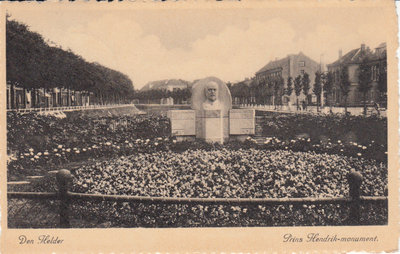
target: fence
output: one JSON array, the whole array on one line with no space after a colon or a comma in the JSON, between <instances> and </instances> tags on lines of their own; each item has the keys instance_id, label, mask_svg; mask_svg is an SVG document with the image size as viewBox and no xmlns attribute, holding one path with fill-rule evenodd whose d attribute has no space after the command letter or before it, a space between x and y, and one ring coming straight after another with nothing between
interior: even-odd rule
<instances>
[{"instance_id":1,"label":"fence","mask_svg":"<svg viewBox=\"0 0 400 254\"><path fill-rule=\"evenodd\" d=\"M289 113L302 113L325 114L330 114L331 112L335 114L345 114L345 107L330 107L328 106L317 108L317 106L307 106L307 109L301 110L297 110L295 105L290 106L284 105L276 105L278 106L271 105L241 104L239 105L235 105L241 108L250 108L263 111L271 111ZM379 115L383 117L387 117L387 108L379 108L379 111L374 107L367 107L367 115ZM352 115L363 115L364 107L348 107L347 112Z\"/></svg>"},{"instance_id":2,"label":"fence","mask_svg":"<svg viewBox=\"0 0 400 254\"><path fill-rule=\"evenodd\" d=\"M387 202L387 196L361 196L362 175L356 171L352 171L347 175L347 179L349 186L349 197L315 198L311 197L299 198L209 198L184 198L162 197L148 197L134 196L110 195L74 193L69 191L70 186L72 182L72 175L69 170L62 169L57 172L56 176L58 188L58 192L7 192L8 199L56 200L59 200L59 226L62 228L70 228L69 213L70 205L71 201L80 200L94 202L105 202L103 201L137 203L148 204L179 204L202 205L230 205L234 206L253 205L265 205L269 206L276 205L315 205L326 204L330 205L337 204L345 204L350 206L349 215L349 220L351 224L358 225L360 221L360 208L362 204L369 203Z\"/></svg>"},{"instance_id":3,"label":"fence","mask_svg":"<svg viewBox=\"0 0 400 254\"><path fill-rule=\"evenodd\" d=\"M56 107L36 108L15 109L7 109L7 112L17 112L21 113L38 112L45 112L66 111L73 111L80 110L99 109L114 108L132 106L135 104L109 104L107 105L99 105L79 106L68 106Z\"/></svg>"}]
</instances>

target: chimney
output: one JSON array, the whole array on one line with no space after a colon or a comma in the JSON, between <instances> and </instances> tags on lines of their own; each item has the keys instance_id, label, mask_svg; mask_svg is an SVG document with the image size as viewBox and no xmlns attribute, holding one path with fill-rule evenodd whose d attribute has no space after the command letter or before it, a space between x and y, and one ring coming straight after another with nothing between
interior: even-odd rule
<instances>
[{"instance_id":1,"label":"chimney","mask_svg":"<svg viewBox=\"0 0 400 254\"><path fill-rule=\"evenodd\" d=\"M365 49L365 44L363 44L365 43L361 44L361 51L364 51Z\"/></svg>"},{"instance_id":2,"label":"chimney","mask_svg":"<svg viewBox=\"0 0 400 254\"><path fill-rule=\"evenodd\" d=\"M339 59L343 58L342 57L342 49L339 49Z\"/></svg>"}]
</instances>

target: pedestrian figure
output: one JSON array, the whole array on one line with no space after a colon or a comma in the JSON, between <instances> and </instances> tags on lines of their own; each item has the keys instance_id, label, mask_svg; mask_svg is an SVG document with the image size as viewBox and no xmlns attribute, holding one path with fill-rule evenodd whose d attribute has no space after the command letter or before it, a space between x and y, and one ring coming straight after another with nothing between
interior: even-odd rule
<instances>
[{"instance_id":1,"label":"pedestrian figure","mask_svg":"<svg viewBox=\"0 0 400 254\"><path fill-rule=\"evenodd\" d=\"M377 112L378 117L380 114L379 105L376 101L374 104L374 107Z\"/></svg>"},{"instance_id":2,"label":"pedestrian figure","mask_svg":"<svg viewBox=\"0 0 400 254\"><path fill-rule=\"evenodd\" d=\"M306 110L306 104L304 100L302 102L302 106L303 110Z\"/></svg>"}]
</instances>

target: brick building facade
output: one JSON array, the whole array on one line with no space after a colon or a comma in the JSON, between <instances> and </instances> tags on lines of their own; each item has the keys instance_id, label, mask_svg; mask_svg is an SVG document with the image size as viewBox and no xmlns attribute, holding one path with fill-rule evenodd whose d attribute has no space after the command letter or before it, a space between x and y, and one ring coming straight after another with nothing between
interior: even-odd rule
<instances>
[{"instance_id":1,"label":"brick building facade","mask_svg":"<svg viewBox=\"0 0 400 254\"><path fill-rule=\"evenodd\" d=\"M310 85L309 96L307 100L310 104L311 100L312 89L315 77L315 72L320 71L320 64L300 52L299 54L291 54L284 58L270 62L254 74L256 82L261 83L266 82L268 79L272 79L278 77L282 77L284 81L284 86L280 94L282 95L282 103L285 105L290 104L292 105L296 103L296 97L294 89L290 97L283 94L283 90L287 87L287 83L288 77L292 77L294 82L295 78L300 75L301 77L304 73L308 73L310 80ZM298 98L299 102L305 100L305 96L302 91Z\"/></svg>"},{"instance_id":2,"label":"brick building facade","mask_svg":"<svg viewBox=\"0 0 400 254\"><path fill-rule=\"evenodd\" d=\"M327 65L329 72L333 73L334 79L334 87L331 95L327 96L328 103L333 106L343 106L345 103L345 98L340 89L340 72L341 68L347 68L349 77L350 85L347 101L347 106L361 106L363 103L363 95L359 90L358 70L363 57L368 57L368 65L371 67L370 72L371 76L370 81L371 87L366 95L366 101L369 106L377 102L383 104L387 103L382 100L382 95L378 87L379 78L381 73L386 71L386 43L382 43L373 51L371 50L363 44L358 48L352 50L342 56L341 51L339 51L339 58L334 62Z\"/></svg>"}]
</instances>

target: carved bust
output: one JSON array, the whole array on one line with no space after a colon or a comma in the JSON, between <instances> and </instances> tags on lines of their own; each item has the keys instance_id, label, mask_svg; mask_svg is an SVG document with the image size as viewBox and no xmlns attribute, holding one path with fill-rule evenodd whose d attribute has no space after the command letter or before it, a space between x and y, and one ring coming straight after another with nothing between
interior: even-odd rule
<instances>
[{"instance_id":1,"label":"carved bust","mask_svg":"<svg viewBox=\"0 0 400 254\"><path fill-rule=\"evenodd\" d=\"M200 80L195 83L192 88L192 109L203 111L204 110L221 110L222 115L227 116L229 111L232 107L232 101L229 89L227 88L226 84L219 79L214 77L209 77Z\"/></svg>"},{"instance_id":2,"label":"carved bust","mask_svg":"<svg viewBox=\"0 0 400 254\"><path fill-rule=\"evenodd\" d=\"M218 96L218 85L216 82L212 81L206 85L204 90L205 96L205 100L202 105L202 108L205 110L221 110L222 107L219 101Z\"/></svg>"}]
</instances>

